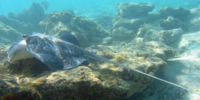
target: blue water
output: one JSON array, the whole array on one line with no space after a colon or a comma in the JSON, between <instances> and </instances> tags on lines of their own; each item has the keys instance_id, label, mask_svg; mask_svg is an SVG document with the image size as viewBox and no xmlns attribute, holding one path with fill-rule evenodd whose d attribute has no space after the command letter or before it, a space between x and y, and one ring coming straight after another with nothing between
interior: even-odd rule
<instances>
[{"instance_id":1,"label":"blue water","mask_svg":"<svg viewBox=\"0 0 200 100\"><path fill-rule=\"evenodd\" d=\"M168 6L173 7L177 7L192 8L197 6L200 4L200 0L0 0L0 14L3 15L7 15L9 12L18 13L25 9L25 8L29 8L33 1L34 2L42 2L47 1L49 5L47 12L56 11L60 11L68 9L75 11L77 13L82 14L87 16L91 16L102 13L107 13L116 14L116 7L118 3L123 2L131 2L129 1L136 2L149 2L155 5L156 8L158 9L162 7Z\"/></svg>"}]
</instances>

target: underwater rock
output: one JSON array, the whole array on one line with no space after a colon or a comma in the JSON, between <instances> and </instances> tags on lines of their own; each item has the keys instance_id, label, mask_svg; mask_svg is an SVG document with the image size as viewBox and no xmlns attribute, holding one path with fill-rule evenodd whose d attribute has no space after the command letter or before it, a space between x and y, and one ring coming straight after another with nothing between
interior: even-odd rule
<instances>
[{"instance_id":1,"label":"underwater rock","mask_svg":"<svg viewBox=\"0 0 200 100\"><path fill-rule=\"evenodd\" d=\"M6 44L14 42L20 39L20 35L22 34L13 28L1 22L0 23L0 40L1 44Z\"/></svg>"},{"instance_id":2,"label":"underwater rock","mask_svg":"<svg viewBox=\"0 0 200 100\"><path fill-rule=\"evenodd\" d=\"M40 4L36 3L33 3L31 7L27 9L24 10L24 11L17 14L15 14L11 12L8 15L8 17L2 16L0 16L0 21L1 21L7 25L11 26L12 27L18 31L22 33L29 34L30 34L37 31L40 32L42 32L43 31L41 27L39 26L39 22L43 19L45 15L44 11L44 7L43 9Z\"/></svg>"},{"instance_id":3,"label":"underwater rock","mask_svg":"<svg viewBox=\"0 0 200 100\"><path fill-rule=\"evenodd\" d=\"M48 14L44 20L40 23L41 26L45 28L45 33L47 34L60 36L59 35L66 33L69 33L75 36L78 41L79 41L80 45L85 47L90 45L93 44L97 44L102 42L103 38L109 35L108 32L99 25L93 21L87 18L79 16L74 15L73 12L65 11L61 12L56 12Z\"/></svg>"},{"instance_id":4,"label":"underwater rock","mask_svg":"<svg viewBox=\"0 0 200 100\"><path fill-rule=\"evenodd\" d=\"M173 29L169 30L161 30L163 29L158 27L147 25L142 25L144 26L140 27L138 32L137 33L137 37L143 38L145 42L146 41L154 41L161 42L171 47L176 48L177 48L178 44L180 41L181 37L184 33L184 31L180 28Z\"/></svg>"},{"instance_id":5,"label":"underwater rock","mask_svg":"<svg viewBox=\"0 0 200 100\"><path fill-rule=\"evenodd\" d=\"M190 10L183 8L176 8L166 7L161 9L160 8L160 13L162 17L167 18L169 16L171 16L181 21L187 22L191 19L191 15L192 15Z\"/></svg>"},{"instance_id":6,"label":"underwater rock","mask_svg":"<svg viewBox=\"0 0 200 100\"><path fill-rule=\"evenodd\" d=\"M200 17L195 17L197 18L193 18L190 22L187 27L188 27L190 32L200 31L200 27L199 29L200 25Z\"/></svg>"},{"instance_id":7,"label":"underwater rock","mask_svg":"<svg viewBox=\"0 0 200 100\"><path fill-rule=\"evenodd\" d=\"M190 27L190 22L193 16L190 10L183 8L176 8L167 7L160 9L160 11L159 11L161 16L161 20L162 19L160 23L160 24L164 29L168 29L179 28L179 27L183 29L181 30L188 31L189 31L188 24Z\"/></svg>"},{"instance_id":8,"label":"underwater rock","mask_svg":"<svg viewBox=\"0 0 200 100\"><path fill-rule=\"evenodd\" d=\"M147 16L149 12L151 12L154 8L154 6L150 3L136 3L133 2L129 3L120 3L118 6L118 15L123 18L138 18L142 17Z\"/></svg>"},{"instance_id":9,"label":"underwater rock","mask_svg":"<svg viewBox=\"0 0 200 100\"><path fill-rule=\"evenodd\" d=\"M0 67L4 65L2 64L8 59L6 59L8 48L10 46L6 45L0 44L1 45L0 48Z\"/></svg>"},{"instance_id":10,"label":"underwater rock","mask_svg":"<svg viewBox=\"0 0 200 100\"><path fill-rule=\"evenodd\" d=\"M128 29L124 27L119 27L112 30L112 39L115 40L119 41L124 40L128 41L129 40L133 39L135 36L134 31Z\"/></svg>"},{"instance_id":11,"label":"underwater rock","mask_svg":"<svg viewBox=\"0 0 200 100\"><path fill-rule=\"evenodd\" d=\"M188 24L187 26L189 31L189 32L193 32L200 31L200 27L199 29L200 25L200 8L193 8L192 10L191 8L192 18Z\"/></svg>"},{"instance_id":12,"label":"underwater rock","mask_svg":"<svg viewBox=\"0 0 200 100\"><path fill-rule=\"evenodd\" d=\"M113 19L113 24L111 32L112 38L115 41L119 41L123 40L125 41L129 41L135 38L140 27L141 27L146 24L153 25L157 25L160 19L160 15L158 14L149 14L150 11L154 9L153 5L152 5L148 3L143 3L139 4L135 3L121 3L120 5L119 3L118 15L115 19L114 21ZM125 17L125 15L128 16L130 17ZM121 9L119 8L122 7ZM131 11L128 11L129 10ZM129 14L131 15L128 15ZM134 16L131 16L132 15Z\"/></svg>"},{"instance_id":13,"label":"underwater rock","mask_svg":"<svg viewBox=\"0 0 200 100\"><path fill-rule=\"evenodd\" d=\"M191 52L192 53L191 49L192 50L195 48L198 52L198 47L200 46L198 46L200 43L199 42L200 34L199 36L200 32L200 31L195 32L189 33L183 35L178 46L179 50L183 52L183 51L188 50L186 51L190 50ZM190 55L189 53L188 56ZM197 55L198 57L198 54Z\"/></svg>"},{"instance_id":14,"label":"underwater rock","mask_svg":"<svg viewBox=\"0 0 200 100\"><path fill-rule=\"evenodd\" d=\"M25 10L18 14L9 13L8 16L8 18L18 20L24 23L29 23L34 25L38 25L41 20L43 19L45 14L44 13L45 11L44 10L39 3L32 3L31 7Z\"/></svg>"},{"instance_id":15,"label":"underwater rock","mask_svg":"<svg viewBox=\"0 0 200 100\"><path fill-rule=\"evenodd\" d=\"M20 88L18 83L19 77L14 76L7 74L4 72L5 73L1 73L0 76L0 100L39 100L40 98L38 94L37 95L36 91L29 89L28 86L23 86L28 88L24 88L22 87Z\"/></svg>"},{"instance_id":16,"label":"underwater rock","mask_svg":"<svg viewBox=\"0 0 200 100\"><path fill-rule=\"evenodd\" d=\"M113 23L113 27L111 31L113 32L111 32L112 38L113 40L118 41L124 40L126 41L131 40L136 36L136 32L137 32L139 27L144 23L144 21L139 19L123 19L121 18L117 20Z\"/></svg>"},{"instance_id":17,"label":"underwater rock","mask_svg":"<svg viewBox=\"0 0 200 100\"><path fill-rule=\"evenodd\" d=\"M194 17L199 17L200 15L200 7L196 8L191 9L191 12Z\"/></svg>"},{"instance_id":18,"label":"underwater rock","mask_svg":"<svg viewBox=\"0 0 200 100\"><path fill-rule=\"evenodd\" d=\"M29 34L31 31L31 33L34 31L31 29L35 27L30 27L30 23L24 23L18 20L12 19L6 18L8 17L2 16L0 14L0 21L9 26L13 28L21 33L25 33Z\"/></svg>"},{"instance_id":19,"label":"underwater rock","mask_svg":"<svg viewBox=\"0 0 200 100\"><path fill-rule=\"evenodd\" d=\"M183 24L181 21L171 16L169 16L165 19L161 20L160 25L162 28L167 30L171 29L180 28Z\"/></svg>"},{"instance_id":20,"label":"underwater rock","mask_svg":"<svg viewBox=\"0 0 200 100\"><path fill-rule=\"evenodd\" d=\"M97 16L96 15L95 21L103 27L108 30L111 30L113 22L114 16L108 14L106 15L103 13L101 14Z\"/></svg>"},{"instance_id":21,"label":"underwater rock","mask_svg":"<svg viewBox=\"0 0 200 100\"><path fill-rule=\"evenodd\" d=\"M121 18L117 20L113 23L113 28L120 27L125 27L125 28L137 31L137 29L145 22L143 20L139 19L123 19Z\"/></svg>"},{"instance_id":22,"label":"underwater rock","mask_svg":"<svg viewBox=\"0 0 200 100\"><path fill-rule=\"evenodd\" d=\"M160 36L161 34L160 39L160 40L164 43L172 47L178 48L177 47L178 45L181 40L181 36L185 33L184 32L182 29L178 28L179 29L166 30L160 31Z\"/></svg>"}]
</instances>

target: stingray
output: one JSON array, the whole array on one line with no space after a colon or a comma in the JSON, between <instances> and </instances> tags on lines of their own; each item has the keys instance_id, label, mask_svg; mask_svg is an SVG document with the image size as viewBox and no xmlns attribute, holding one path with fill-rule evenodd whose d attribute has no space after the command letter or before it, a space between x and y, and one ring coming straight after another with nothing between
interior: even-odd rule
<instances>
[{"instance_id":1,"label":"stingray","mask_svg":"<svg viewBox=\"0 0 200 100\"><path fill-rule=\"evenodd\" d=\"M46 65L49 69L54 70L70 70L71 68L75 68L77 67L86 61L90 60L88 59L93 59L99 61L105 62L113 64L117 66L123 67L129 70L133 70L135 72L146 76L160 81L174 86L177 87L181 88L190 92L197 93L197 91L189 89L180 85L176 84L160 78L143 72L137 69L129 67L125 65L115 62L103 57L99 56L84 49L77 45L73 44L73 42L50 36L38 33L36 33L29 36L25 36L24 39L17 43L12 46L11 47L8 52L8 62L12 63L13 62L23 59L31 58L35 58L37 59ZM72 38L67 38L70 39Z\"/></svg>"}]
</instances>

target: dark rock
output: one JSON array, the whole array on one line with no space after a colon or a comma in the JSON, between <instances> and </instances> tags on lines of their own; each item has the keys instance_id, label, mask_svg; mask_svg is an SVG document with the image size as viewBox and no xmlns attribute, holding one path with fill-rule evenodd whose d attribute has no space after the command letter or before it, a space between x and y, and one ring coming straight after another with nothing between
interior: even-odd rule
<instances>
[{"instance_id":1,"label":"dark rock","mask_svg":"<svg viewBox=\"0 0 200 100\"><path fill-rule=\"evenodd\" d=\"M131 2L133 3L120 3L118 6L118 14L120 17L127 18L138 18L143 17L148 15L150 11L151 12L154 8L154 6L152 4L148 3L135 3Z\"/></svg>"}]
</instances>

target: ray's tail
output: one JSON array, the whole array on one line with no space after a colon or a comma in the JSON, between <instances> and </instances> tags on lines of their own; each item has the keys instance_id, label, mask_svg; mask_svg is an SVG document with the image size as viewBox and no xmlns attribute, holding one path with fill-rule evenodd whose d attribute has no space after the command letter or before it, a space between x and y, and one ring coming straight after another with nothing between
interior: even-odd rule
<instances>
[{"instance_id":1,"label":"ray's tail","mask_svg":"<svg viewBox=\"0 0 200 100\"><path fill-rule=\"evenodd\" d=\"M131 69L133 71L146 76L160 81L173 86L180 88L187 91L188 92L194 93L195 94L200 95L200 92L198 90L190 89L181 85L168 81L152 75L146 73L141 71L134 68L129 67L123 64L121 64L117 62L112 61L104 57L96 55L97 54L90 54L92 53L88 54L90 58L97 60L99 60L103 62L107 62L115 65L118 66L128 69Z\"/></svg>"}]
</instances>

